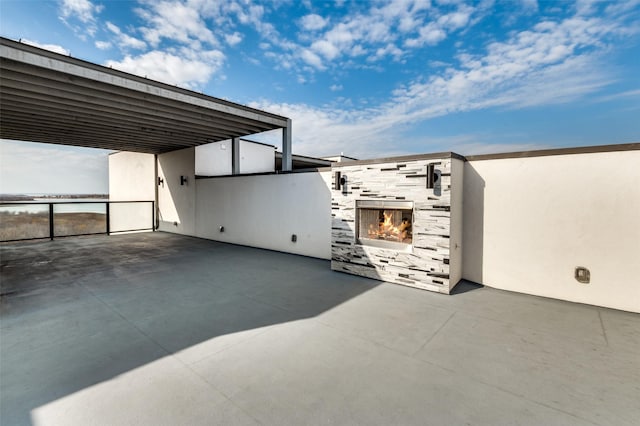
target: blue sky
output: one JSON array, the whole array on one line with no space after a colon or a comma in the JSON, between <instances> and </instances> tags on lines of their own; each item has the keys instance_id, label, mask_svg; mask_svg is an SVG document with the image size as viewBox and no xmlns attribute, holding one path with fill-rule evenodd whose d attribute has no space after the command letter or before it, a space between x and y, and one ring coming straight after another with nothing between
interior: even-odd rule
<instances>
[{"instance_id":1,"label":"blue sky","mask_svg":"<svg viewBox=\"0 0 640 426\"><path fill-rule=\"evenodd\" d=\"M464 1L451 0L329 1L177 1L1 0L0 26L2 35L105 65L288 116L293 119L294 153L320 156L341 153L361 158L452 150L464 154L632 142L640 141L640 2ZM52 153L34 144L2 143L2 166L6 170L16 150L33 152L29 165ZM103 158L101 167L90 161L78 161L95 169L106 168L105 152L55 148L73 158ZM3 171L0 192L6 192L7 183L20 182ZM280 135L266 134L258 139L276 144ZM60 182L65 173L52 173ZM95 179L104 179L104 169Z\"/></svg>"}]
</instances>

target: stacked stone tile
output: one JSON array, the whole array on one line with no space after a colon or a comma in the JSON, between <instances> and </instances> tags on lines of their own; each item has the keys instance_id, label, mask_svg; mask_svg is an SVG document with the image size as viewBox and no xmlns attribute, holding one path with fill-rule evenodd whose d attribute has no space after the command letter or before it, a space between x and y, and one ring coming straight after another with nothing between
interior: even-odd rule
<instances>
[{"instance_id":1,"label":"stacked stone tile","mask_svg":"<svg viewBox=\"0 0 640 426\"><path fill-rule=\"evenodd\" d=\"M449 293L451 193L451 156L447 158L425 158L402 161L382 160L378 163L364 161L332 165L334 179L332 193L332 269L389 282L445 293ZM412 230L413 236L413 246L410 252L358 244L356 240L356 200L395 200L412 201L414 205ZM427 168L428 164L434 164L436 169L441 171L441 190L439 196L435 195L433 189L427 189ZM340 172L341 177L346 177L346 184L339 189L335 189L336 172Z\"/></svg>"}]
</instances>

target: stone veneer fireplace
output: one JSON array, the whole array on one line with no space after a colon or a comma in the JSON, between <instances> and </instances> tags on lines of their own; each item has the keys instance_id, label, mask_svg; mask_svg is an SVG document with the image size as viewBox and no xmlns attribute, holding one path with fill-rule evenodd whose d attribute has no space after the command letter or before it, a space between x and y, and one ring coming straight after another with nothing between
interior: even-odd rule
<instances>
[{"instance_id":1,"label":"stone veneer fireplace","mask_svg":"<svg viewBox=\"0 0 640 426\"><path fill-rule=\"evenodd\" d=\"M332 269L362 276L448 294L461 277L462 195L463 159L452 153L441 154L336 163L332 167L333 178L332 201Z\"/></svg>"}]
</instances>

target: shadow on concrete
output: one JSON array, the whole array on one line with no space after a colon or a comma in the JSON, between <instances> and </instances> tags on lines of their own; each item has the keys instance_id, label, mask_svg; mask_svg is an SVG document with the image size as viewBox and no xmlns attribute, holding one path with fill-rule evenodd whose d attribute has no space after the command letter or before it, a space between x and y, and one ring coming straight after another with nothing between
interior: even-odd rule
<instances>
[{"instance_id":1,"label":"shadow on concrete","mask_svg":"<svg viewBox=\"0 0 640 426\"><path fill-rule=\"evenodd\" d=\"M480 289L484 287L483 285L468 281L463 279L454 287L450 294L451 295L463 294L472 291Z\"/></svg>"},{"instance_id":2,"label":"shadow on concrete","mask_svg":"<svg viewBox=\"0 0 640 426\"><path fill-rule=\"evenodd\" d=\"M5 244L1 246L2 286L1 318L0 397L3 424L30 424L36 408L169 355L175 355L186 364L199 360L234 343L235 335L242 335L271 325L313 317L381 284L364 278L332 272L329 261L157 232L111 236L97 236L41 242Z\"/></svg>"}]
</instances>

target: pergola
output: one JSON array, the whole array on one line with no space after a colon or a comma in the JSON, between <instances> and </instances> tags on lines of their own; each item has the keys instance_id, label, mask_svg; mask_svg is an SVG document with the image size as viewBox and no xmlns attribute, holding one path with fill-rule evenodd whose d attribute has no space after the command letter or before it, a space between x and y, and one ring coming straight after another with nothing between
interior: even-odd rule
<instances>
[{"instance_id":1,"label":"pergola","mask_svg":"<svg viewBox=\"0 0 640 426\"><path fill-rule=\"evenodd\" d=\"M0 37L0 138L8 139L157 154L228 139L233 140L232 145L236 159L240 137L276 129L283 129L283 146L282 171L291 170L291 120L284 117L77 59Z\"/></svg>"}]
</instances>

